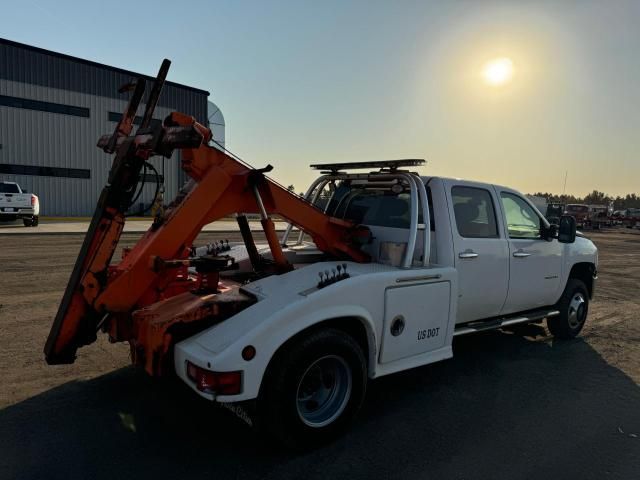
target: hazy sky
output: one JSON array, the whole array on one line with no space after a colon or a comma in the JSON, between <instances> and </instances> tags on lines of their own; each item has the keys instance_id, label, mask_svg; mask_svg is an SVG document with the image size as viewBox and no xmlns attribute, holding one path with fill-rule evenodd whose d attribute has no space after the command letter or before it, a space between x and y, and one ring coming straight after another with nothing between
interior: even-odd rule
<instances>
[{"instance_id":1,"label":"hazy sky","mask_svg":"<svg viewBox=\"0 0 640 480\"><path fill-rule=\"evenodd\" d=\"M428 164L421 172L501 183L526 191L562 191L564 172L568 171L567 193L582 195L595 188L613 194L640 192L640 1L386 1L172 1L47 2L0 0L0 36L5 38L152 75L165 56L174 61L168 79L211 91L211 99L222 109L227 123L227 146L255 166L274 165L273 177L285 184L293 183L302 191L315 176L307 166L315 162L371 160L394 158L427 158ZM500 87L486 85L480 73L486 61L507 56L515 65L512 81Z\"/></svg>"}]
</instances>

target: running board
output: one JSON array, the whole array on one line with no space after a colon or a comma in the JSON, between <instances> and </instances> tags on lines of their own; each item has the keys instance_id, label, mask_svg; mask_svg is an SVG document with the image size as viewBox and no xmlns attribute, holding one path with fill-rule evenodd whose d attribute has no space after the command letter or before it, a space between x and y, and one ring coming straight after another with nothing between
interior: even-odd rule
<instances>
[{"instance_id":1,"label":"running board","mask_svg":"<svg viewBox=\"0 0 640 480\"><path fill-rule=\"evenodd\" d=\"M454 330L454 337L479 332L493 330L517 324L534 322L545 318L557 316L560 312L557 310L537 310L528 313L526 316L522 315L514 317L508 317L492 319L484 321L478 321L465 324L458 327Z\"/></svg>"}]
</instances>

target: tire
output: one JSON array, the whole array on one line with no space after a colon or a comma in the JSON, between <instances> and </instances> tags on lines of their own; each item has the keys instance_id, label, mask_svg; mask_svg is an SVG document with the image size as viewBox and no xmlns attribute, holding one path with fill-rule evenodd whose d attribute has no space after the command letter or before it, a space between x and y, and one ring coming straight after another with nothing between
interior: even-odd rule
<instances>
[{"instance_id":1,"label":"tire","mask_svg":"<svg viewBox=\"0 0 640 480\"><path fill-rule=\"evenodd\" d=\"M38 216L34 216L32 220L32 222L31 226L33 227L37 227L39 223L39 218Z\"/></svg>"},{"instance_id":2,"label":"tire","mask_svg":"<svg viewBox=\"0 0 640 480\"><path fill-rule=\"evenodd\" d=\"M560 313L559 315L547 319L547 325L550 331L556 338L563 339L571 339L576 337L582 329L588 315L589 299L587 288L583 282L571 277L568 281L562 296L556 306Z\"/></svg>"},{"instance_id":3,"label":"tire","mask_svg":"<svg viewBox=\"0 0 640 480\"><path fill-rule=\"evenodd\" d=\"M31 227L33 224L33 218L31 217L27 218L23 218L23 223L25 227Z\"/></svg>"},{"instance_id":4,"label":"tire","mask_svg":"<svg viewBox=\"0 0 640 480\"><path fill-rule=\"evenodd\" d=\"M352 337L336 329L316 330L280 351L270 365L261 389L258 404L258 428L288 448L303 450L330 441L344 431L361 406L365 397L367 381L366 361L361 347Z\"/></svg>"}]
</instances>

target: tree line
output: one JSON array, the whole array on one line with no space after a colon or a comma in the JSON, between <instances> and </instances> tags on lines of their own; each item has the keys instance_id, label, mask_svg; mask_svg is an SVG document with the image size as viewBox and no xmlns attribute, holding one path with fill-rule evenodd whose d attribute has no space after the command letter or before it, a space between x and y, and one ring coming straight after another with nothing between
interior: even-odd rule
<instances>
[{"instance_id":1,"label":"tree line","mask_svg":"<svg viewBox=\"0 0 640 480\"><path fill-rule=\"evenodd\" d=\"M607 205L613 202L613 210L624 210L630 208L640 208L640 195L633 193L628 194L624 196L612 196L598 190L594 190L584 197L577 197L573 195L559 195L547 192L536 192L531 195L546 198L548 202L568 204ZM290 191L295 192L295 185L290 185L286 188ZM325 197L328 193L322 192L321 197ZM303 192L298 195L303 195Z\"/></svg>"},{"instance_id":2,"label":"tree line","mask_svg":"<svg viewBox=\"0 0 640 480\"><path fill-rule=\"evenodd\" d=\"M624 196L612 196L597 190L595 190L584 197L578 197L571 195L558 195L547 192L538 192L531 195L547 198L547 202L554 202L566 204L570 204L574 203L578 204L597 205L608 205L612 201L614 210L624 210L630 208L640 208L640 196L634 193L628 194Z\"/></svg>"}]
</instances>

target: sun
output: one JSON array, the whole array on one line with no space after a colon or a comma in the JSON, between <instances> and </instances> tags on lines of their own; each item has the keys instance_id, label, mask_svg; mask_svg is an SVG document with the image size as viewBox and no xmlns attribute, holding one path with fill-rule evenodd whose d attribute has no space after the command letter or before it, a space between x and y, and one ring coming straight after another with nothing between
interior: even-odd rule
<instances>
[{"instance_id":1,"label":"sun","mask_svg":"<svg viewBox=\"0 0 640 480\"><path fill-rule=\"evenodd\" d=\"M504 85L510 82L514 73L514 67L513 62L508 58L504 57L490 60L484 66L482 70L482 75L486 83L491 86L495 86L495 87Z\"/></svg>"}]
</instances>

